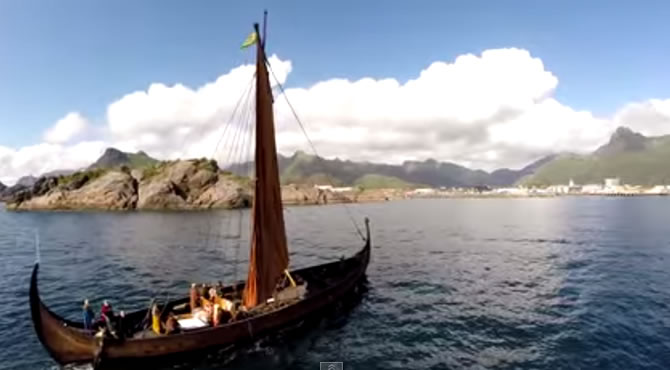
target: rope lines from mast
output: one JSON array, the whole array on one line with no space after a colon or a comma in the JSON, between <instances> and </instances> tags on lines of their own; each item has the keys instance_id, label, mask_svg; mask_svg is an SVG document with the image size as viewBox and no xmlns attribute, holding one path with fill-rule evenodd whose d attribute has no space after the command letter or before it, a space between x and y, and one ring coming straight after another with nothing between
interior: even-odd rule
<instances>
[{"instance_id":1,"label":"rope lines from mast","mask_svg":"<svg viewBox=\"0 0 670 370\"><path fill-rule=\"evenodd\" d=\"M254 73L234 106L232 111L222 130L210 159L214 159L222 170L231 170L244 159L244 153L248 152L249 140L249 135L245 135L253 125L251 113L254 89L255 73ZM230 261L228 249L234 247L239 250L242 231L242 210L227 212L221 223L221 231L216 233L215 241L219 245L224 245L222 257L224 265L231 265L226 262L233 262L231 278L236 279L239 253L234 253L235 261ZM208 243L211 234L212 224L211 218L207 228ZM219 156L218 152L220 147L225 148ZM233 222L237 217L237 225ZM225 239L231 242L224 243Z\"/></svg>"},{"instance_id":2,"label":"rope lines from mast","mask_svg":"<svg viewBox=\"0 0 670 370\"><path fill-rule=\"evenodd\" d=\"M309 137L305 128L296 111L293 106L289 100L287 95L284 89L282 84L276 76L266 56L265 61L272 76L276 82L282 94L294 117L299 125L314 154L318 159L323 159L318 153L315 146ZM346 212L356 231L363 241L367 240L365 236L356 222L351 212L346 203L342 203ZM328 173L324 171L324 174L331 186L334 186L334 182L331 177Z\"/></svg>"},{"instance_id":3,"label":"rope lines from mast","mask_svg":"<svg viewBox=\"0 0 670 370\"><path fill-rule=\"evenodd\" d=\"M232 140L229 151L230 162L227 167L232 170L236 167L243 167L239 164L244 162L244 153L247 152L251 142L250 135L244 135L245 132L249 132L253 124L253 116L252 112L253 104L253 99L251 99L255 90L252 84L244 103L241 112L241 117L235 133L231 135ZM232 216L228 218L228 223L226 228L227 232L232 234L234 226L233 222L233 218L237 218L236 235L229 238L236 240L234 244L235 254L233 265L233 279L237 282L238 274L239 252L241 242L242 226L242 218L243 212L238 210L236 217Z\"/></svg>"},{"instance_id":4,"label":"rope lines from mast","mask_svg":"<svg viewBox=\"0 0 670 370\"><path fill-rule=\"evenodd\" d=\"M241 144L236 146L233 156L233 166L237 166L239 174L243 176L249 173L248 168L251 162L250 153L253 153L254 142L252 133L253 133L255 124L254 119L254 115L252 111L253 99L247 99L246 105L242 112L246 113L243 117L239 132L239 143ZM233 267L234 280L238 281L238 275L239 253L241 241L242 227L242 209L238 210L237 235L235 246L235 261Z\"/></svg>"}]
</instances>

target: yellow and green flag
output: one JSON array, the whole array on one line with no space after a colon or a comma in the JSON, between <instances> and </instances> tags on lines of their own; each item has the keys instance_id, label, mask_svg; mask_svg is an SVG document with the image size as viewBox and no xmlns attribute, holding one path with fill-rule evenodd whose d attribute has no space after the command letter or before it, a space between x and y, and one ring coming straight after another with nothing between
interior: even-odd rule
<instances>
[{"instance_id":1,"label":"yellow and green flag","mask_svg":"<svg viewBox=\"0 0 670 370\"><path fill-rule=\"evenodd\" d=\"M257 33L254 31L248 36L242 44L240 49L244 49L256 43L257 41Z\"/></svg>"}]
</instances>

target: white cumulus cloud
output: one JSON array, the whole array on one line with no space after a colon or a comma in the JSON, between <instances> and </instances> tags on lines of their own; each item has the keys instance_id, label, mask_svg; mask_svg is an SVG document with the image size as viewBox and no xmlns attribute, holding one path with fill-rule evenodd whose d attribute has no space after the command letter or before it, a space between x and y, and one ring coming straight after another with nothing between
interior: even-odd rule
<instances>
[{"instance_id":1,"label":"white cumulus cloud","mask_svg":"<svg viewBox=\"0 0 670 370\"><path fill-rule=\"evenodd\" d=\"M59 169L78 169L88 166L102 154L107 144L103 141L84 141L71 145L66 145L46 143L42 143L23 147L17 150L5 147L0 147L0 182L7 184L12 184L22 176L30 175L37 176L43 173Z\"/></svg>"},{"instance_id":2,"label":"white cumulus cloud","mask_svg":"<svg viewBox=\"0 0 670 370\"><path fill-rule=\"evenodd\" d=\"M541 59L532 57L528 51L519 49L498 49L485 51L479 56L468 54L457 58L453 63L437 62L422 71L417 78L403 83L393 79L374 80L369 78L353 81L337 79L321 82L309 88L288 90L287 95L305 121L309 123L311 135L323 155L362 160L399 162L403 160L432 158L455 161L488 169L504 166L521 166L543 154L556 150L587 150L608 135L607 121L595 118L589 112L577 112L553 99L552 95L558 84L558 78L545 69ZM304 140L296 125L283 124L280 128L280 143L288 152L304 146ZM283 123L292 121L284 100L280 100L278 114Z\"/></svg>"},{"instance_id":3,"label":"white cumulus cloud","mask_svg":"<svg viewBox=\"0 0 670 370\"><path fill-rule=\"evenodd\" d=\"M80 114L76 112L71 112L59 120L50 128L46 131L43 137L46 142L49 143L60 144L68 142L84 132L87 127L87 120Z\"/></svg>"},{"instance_id":4,"label":"white cumulus cloud","mask_svg":"<svg viewBox=\"0 0 670 370\"><path fill-rule=\"evenodd\" d=\"M660 100L662 99L652 99L647 101L631 103L626 105L616 113L614 120L618 126L626 126L631 127L643 134L648 135L664 135L670 133L670 99Z\"/></svg>"},{"instance_id":5,"label":"white cumulus cloud","mask_svg":"<svg viewBox=\"0 0 670 370\"><path fill-rule=\"evenodd\" d=\"M165 158L171 158L185 156L212 156L222 129L230 120L238 102L253 102L253 81L255 65L242 65L219 77L215 81L194 89L179 84L172 86L156 83L151 85L147 90L130 93L111 103L107 110L107 120L111 140L122 149L132 151L143 150L153 155ZM268 59L279 81L284 83L292 67L290 61L282 61L274 55ZM239 121L243 114L251 110L253 106L244 106L237 109L235 116ZM244 93L246 98L239 99Z\"/></svg>"},{"instance_id":6,"label":"white cumulus cloud","mask_svg":"<svg viewBox=\"0 0 670 370\"><path fill-rule=\"evenodd\" d=\"M605 142L617 125L624 125L649 135L670 133L670 100L655 99L627 104L610 117L596 117L591 112L576 110L553 97L560 79L546 69L542 61L523 49L507 48L460 56L453 61L438 61L417 72L416 77L409 80L363 78L358 80L332 79L321 81L309 86L287 89L286 94L299 115L319 153L325 157L393 163L431 158L490 170L500 167L520 167L544 155L559 151L589 152ZM252 142L244 124L252 119L254 65L242 65L199 87L177 84L170 86L157 82L140 91L130 92L109 103L104 125L90 130L86 118L77 113L69 113L44 133L44 143L16 149L0 146L0 181L11 183L23 175L37 175L51 170L83 167L91 163L109 146L132 152L142 150L160 159L183 157L215 157L220 160L229 159L231 153L242 159L245 153L233 151L244 146L247 150ZM281 152L289 154L298 149L309 151L309 146L283 97L274 88L278 147ZM292 70L292 63L273 55L269 60L278 79L284 84ZM75 142L85 132L98 134L95 140Z\"/></svg>"}]
</instances>

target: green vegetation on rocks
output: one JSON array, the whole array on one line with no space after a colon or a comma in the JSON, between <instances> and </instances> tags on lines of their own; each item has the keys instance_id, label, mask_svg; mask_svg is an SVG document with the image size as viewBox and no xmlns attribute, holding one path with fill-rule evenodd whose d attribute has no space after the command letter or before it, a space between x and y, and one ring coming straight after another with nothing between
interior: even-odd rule
<instances>
[{"instance_id":1,"label":"green vegetation on rocks","mask_svg":"<svg viewBox=\"0 0 670 370\"><path fill-rule=\"evenodd\" d=\"M68 175L58 176L58 184L60 187L76 189L84 185L88 182L96 179L106 173L109 170L102 168L98 168L94 169L86 170L82 171L78 171Z\"/></svg>"},{"instance_id":2,"label":"green vegetation on rocks","mask_svg":"<svg viewBox=\"0 0 670 370\"><path fill-rule=\"evenodd\" d=\"M419 187L419 185L410 183L396 177L373 174L368 174L363 176L362 176L355 181L354 184L356 186L363 189L395 189L412 188Z\"/></svg>"}]
</instances>

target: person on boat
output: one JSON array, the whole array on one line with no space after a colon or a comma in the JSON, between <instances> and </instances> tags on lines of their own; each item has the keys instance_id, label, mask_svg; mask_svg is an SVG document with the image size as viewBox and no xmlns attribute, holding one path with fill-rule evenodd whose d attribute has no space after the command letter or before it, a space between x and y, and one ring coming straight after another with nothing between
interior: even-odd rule
<instances>
[{"instance_id":1,"label":"person on boat","mask_svg":"<svg viewBox=\"0 0 670 370\"><path fill-rule=\"evenodd\" d=\"M154 303L154 304L151 311L152 319L152 331L156 334L160 335L161 333L160 310L159 312L158 305Z\"/></svg>"},{"instance_id":2,"label":"person on boat","mask_svg":"<svg viewBox=\"0 0 670 370\"><path fill-rule=\"evenodd\" d=\"M111 330L108 326L110 326L114 318L113 310L112 307L107 300L104 300L101 308L99 317L96 323L96 327L107 327Z\"/></svg>"},{"instance_id":3,"label":"person on boat","mask_svg":"<svg viewBox=\"0 0 670 370\"><path fill-rule=\"evenodd\" d=\"M193 314L195 310L195 309L199 307L199 301L200 295L196 287L196 283L192 283L190 290L190 305L191 313Z\"/></svg>"},{"instance_id":4,"label":"person on boat","mask_svg":"<svg viewBox=\"0 0 670 370\"><path fill-rule=\"evenodd\" d=\"M172 334L176 334L180 332L180 327L178 322L175 316L171 313L168 318L165 325L165 332L167 335Z\"/></svg>"},{"instance_id":5,"label":"person on boat","mask_svg":"<svg viewBox=\"0 0 670 370\"><path fill-rule=\"evenodd\" d=\"M122 339L127 337L129 333L127 333L127 329L125 319L125 313L122 309L117 317L116 326L116 332L119 338Z\"/></svg>"},{"instance_id":6,"label":"person on boat","mask_svg":"<svg viewBox=\"0 0 670 370\"><path fill-rule=\"evenodd\" d=\"M95 315L91 307L90 306L88 299L85 299L83 305L83 319L84 329L89 330L93 330L93 326Z\"/></svg>"},{"instance_id":7,"label":"person on boat","mask_svg":"<svg viewBox=\"0 0 670 370\"><path fill-rule=\"evenodd\" d=\"M200 310L196 313L196 317L200 319L202 321L207 323L211 323L212 321L213 309L213 302L208 299L204 297L201 297L201 304L202 310Z\"/></svg>"},{"instance_id":8,"label":"person on boat","mask_svg":"<svg viewBox=\"0 0 670 370\"><path fill-rule=\"evenodd\" d=\"M212 326L217 326L220 324L222 315L222 312L220 308L219 304L214 304L213 308L212 321Z\"/></svg>"},{"instance_id":9,"label":"person on boat","mask_svg":"<svg viewBox=\"0 0 670 370\"><path fill-rule=\"evenodd\" d=\"M103 300L103 305L101 306L101 310L100 317L104 316L111 320L114 316L112 307L107 300Z\"/></svg>"},{"instance_id":10,"label":"person on boat","mask_svg":"<svg viewBox=\"0 0 670 370\"><path fill-rule=\"evenodd\" d=\"M201 285L199 293L200 293L200 297L202 297L206 299L208 298L208 291L207 286L203 283Z\"/></svg>"}]
</instances>

